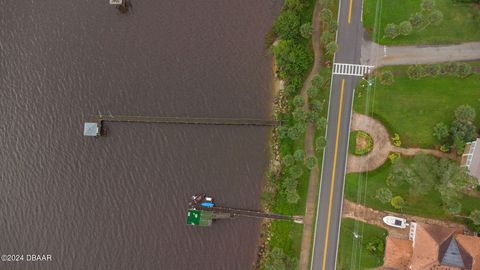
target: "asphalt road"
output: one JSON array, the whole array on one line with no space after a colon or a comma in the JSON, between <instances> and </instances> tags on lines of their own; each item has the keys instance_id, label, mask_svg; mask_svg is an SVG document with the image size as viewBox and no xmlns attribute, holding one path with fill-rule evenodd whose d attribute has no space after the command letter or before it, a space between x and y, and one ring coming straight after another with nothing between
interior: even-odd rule
<instances>
[{"instance_id":1,"label":"asphalt road","mask_svg":"<svg viewBox=\"0 0 480 270\"><path fill-rule=\"evenodd\" d=\"M338 245L344 185L346 163L347 159L348 143L353 97L353 90L361 77L342 75L333 75L332 80L328 116L327 141L324 156L317 212L316 228L313 246L311 269L318 270L335 270ZM341 0L339 11L337 39L338 49L335 55L335 63L360 64L360 55L363 31L361 20L362 0Z\"/></svg>"}]
</instances>

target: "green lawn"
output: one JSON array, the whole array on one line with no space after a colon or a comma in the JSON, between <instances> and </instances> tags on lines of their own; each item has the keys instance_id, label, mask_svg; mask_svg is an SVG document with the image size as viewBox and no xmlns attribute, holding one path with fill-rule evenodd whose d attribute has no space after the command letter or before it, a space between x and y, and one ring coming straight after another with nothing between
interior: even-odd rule
<instances>
[{"instance_id":1,"label":"green lawn","mask_svg":"<svg viewBox=\"0 0 480 270\"><path fill-rule=\"evenodd\" d=\"M375 40L381 44L391 45L392 44L436 44L457 43L469 41L480 41L480 9L475 7L471 4L459 3L452 0L436 0L436 8L442 12L444 16L442 23L437 26L430 26L418 32L415 32L408 36L400 36L392 40L383 38L385 26L389 23L393 23L397 24L401 22L409 19L410 15L419 11L421 0L364 0L363 17L363 24L367 31L372 35L374 28L378 29ZM379 25L375 26L375 21L378 9Z\"/></svg>"},{"instance_id":2,"label":"green lawn","mask_svg":"<svg viewBox=\"0 0 480 270\"><path fill-rule=\"evenodd\" d=\"M466 221L449 215L442 209L442 200L438 191L433 190L422 196L414 197L409 194L409 184L404 183L397 187L391 187L387 186L386 181L392 163L388 160L383 166L373 171L365 173L355 173L347 174L345 186L345 198L351 201L359 203L375 209L397 212L401 212L407 214L432 218L437 218L451 220L459 222L464 222ZM375 198L376 190L383 187L388 187L392 192L394 196L400 195L406 200L407 204L401 211L397 210L388 203L384 204ZM480 198L468 196L464 196L460 201L462 205L461 215L468 216L472 210L476 209L480 204ZM409 164L413 158L404 158L406 163Z\"/></svg>"},{"instance_id":3,"label":"green lawn","mask_svg":"<svg viewBox=\"0 0 480 270\"><path fill-rule=\"evenodd\" d=\"M389 86L374 83L368 90L361 90L361 86L357 88L354 104L354 111L361 113L371 115L382 121L392 135L398 132L402 142L402 147L416 146L430 148L439 143L432 135L434 126L440 122L450 125L454 118L454 111L459 105L468 104L476 108L478 116L480 112L480 74L476 73L464 79L451 76L428 77L418 80L411 80L405 75L395 75L395 82ZM381 70L392 70L395 74L404 73L406 66L385 67ZM480 117L476 117L476 125L480 127Z\"/></svg>"},{"instance_id":4,"label":"green lawn","mask_svg":"<svg viewBox=\"0 0 480 270\"><path fill-rule=\"evenodd\" d=\"M384 242L388 232L384 229L376 226L346 218L347 219L342 219L340 239L338 250L337 270L362 270L377 267L383 265L383 257L372 255L367 249L368 243L375 240ZM359 237L353 237L355 232Z\"/></svg>"}]
</instances>

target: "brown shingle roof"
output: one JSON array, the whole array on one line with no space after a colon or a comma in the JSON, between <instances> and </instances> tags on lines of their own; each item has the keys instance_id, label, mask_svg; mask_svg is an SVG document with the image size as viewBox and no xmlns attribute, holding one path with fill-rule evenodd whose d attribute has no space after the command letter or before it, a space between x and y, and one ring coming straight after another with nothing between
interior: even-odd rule
<instances>
[{"instance_id":1,"label":"brown shingle roof","mask_svg":"<svg viewBox=\"0 0 480 270\"><path fill-rule=\"evenodd\" d=\"M479 237L475 237L458 234L456 237L457 242L460 247L465 250L465 252L469 254L472 258L472 270L480 270L480 239Z\"/></svg>"},{"instance_id":2,"label":"brown shingle roof","mask_svg":"<svg viewBox=\"0 0 480 270\"><path fill-rule=\"evenodd\" d=\"M425 224L417 224L416 233L415 244L413 248L413 253L411 262L412 270L421 270L430 269L435 266L440 264L439 257L441 244L448 240L455 232L455 229L448 228L440 226Z\"/></svg>"},{"instance_id":3,"label":"brown shingle roof","mask_svg":"<svg viewBox=\"0 0 480 270\"><path fill-rule=\"evenodd\" d=\"M384 262L384 267L388 269L403 270L409 270L410 262L412 254L412 242L408 240L401 239L388 236L386 239L386 244Z\"/></svg>"}]
</instances>

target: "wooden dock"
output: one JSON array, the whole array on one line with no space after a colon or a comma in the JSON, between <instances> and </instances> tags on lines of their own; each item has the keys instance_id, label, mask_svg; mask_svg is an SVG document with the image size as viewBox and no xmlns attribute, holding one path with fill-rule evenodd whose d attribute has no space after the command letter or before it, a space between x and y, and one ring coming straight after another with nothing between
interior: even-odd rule
<instances>
[{"instance_id":1,"label":"wooden dock","mask_svg":"<svg viewBox=\"0 0 480 270\"><path fill-rule=\"evenodd\" d=\"M100 124L100 126L105 122L117 122L140 123L152 123L165 124L206 125L227 125L260 126L276 126L280 123L275 120L250 119L248 118L206 118L184 117L167 117L145 116L135 116L119 115L115 116L109 115L94 115L96 116L91 116L90 121L95 122Z\"/></svg>"},{"instance_id":2,"label":"wooden dock","mask_svg":"<svg viewBox=\"0 0 480 270\"><path fill-rule=\"evenodd\" d=\"M297 216L289 216L277 214L260 212L261 211L256 211L250 210L216 206L210 207L205 207L198 205L194 208L201 210L208 211L215 213L222 213L229 214L232 216L238 216L258 218L264 219L263 218L280 220L284 220L293 221L296 223L303 223L303 217Z\"/></svg>"}]
</instances>

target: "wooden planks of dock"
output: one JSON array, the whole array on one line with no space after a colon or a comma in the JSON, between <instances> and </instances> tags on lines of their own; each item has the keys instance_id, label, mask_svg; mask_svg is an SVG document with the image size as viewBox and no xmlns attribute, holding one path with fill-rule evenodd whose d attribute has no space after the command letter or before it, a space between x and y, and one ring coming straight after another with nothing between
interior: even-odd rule
<instances>
[{"instance_id":1,"label":"wooden planks of dock","mask_svg":"<svg viewBox=\"0 0 480 270\"><path fill-rule=\"evenodd\" d=\"M176 124L186 124L190 125L194 124L199 125L234 125L257 126L275 126L279 124L279 122L275 120L252 119L246 118L208 118L186 117L168 117L146 116L138 116L118 115L114 116L110 115L95 115L90 118L90 121L99 123L100 125L104 122L119 122L142 123Z\"/></svg>"}]
</instances>

